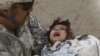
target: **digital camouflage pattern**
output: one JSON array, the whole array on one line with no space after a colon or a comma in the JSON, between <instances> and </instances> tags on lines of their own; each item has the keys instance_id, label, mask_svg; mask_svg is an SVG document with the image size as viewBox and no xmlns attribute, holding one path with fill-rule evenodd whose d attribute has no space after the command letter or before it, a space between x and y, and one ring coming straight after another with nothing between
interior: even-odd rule
<instances>
[{"instance_id":1,"label":"digital camouflage pattern","mask_svg":"<svg viewBox=\"0 0 100 56\"><path fill-rule=\"evenodd\" d=\"M27 19L24 25L22 27L21 25L20 32L19 33L20 37L18 37L24 45L26 50L26 56L36 55L40 55L42 48L45 44L46 42L47 44L46 40L47 42L47 38L43 35L47 32L46 31L38 22L34 16L30 16L28 17L27 18ZM15 3L19 3L30 2L34 0L2 0L4 1L0 1L0 10L3 10L8 9ZM0 30L1 28L0 32L1 31L5 30L3 31L7 32L6 28L4 26L2 27L1 25ZM16 56L17 55L18 56L22 56L20 52L17 52ZM14 34L10 32L9 32L7 33ZM14 47L17 48L19 47Z\"/></svg>"},{"instance_id":2,"label":"digital camouflage pattern","mask_svg":"<svg viewBox=\"0 0 100 56\"><path fill-rule=\"evenodd\" d=\"M8 9L9 8L15 3L28 2L34 1L32 0L2 0L4 1L0 1L0 9Z\"/></svg>"},{"instance_id":3,"label":"digital camouflage pattern","mask_svg":"<svg viewBox=\"0 0 100 56\"><path fill-rule=\"evenodd\" d=\"M47 37L45 36L46 32L46 29L38 22L36 17L35 16L31 16L28 18L31 18L26 21L28 21L27 24L29 28L34 40L33 43L33 55L39 55L40 56L41 52L41 51L43 48L46 43L47 45Z\"/></svg>"},{"instance_id":4,"label":"digital camouflage pattern","mask_svg":"<svg viewBox=\"0 0 100 56\"><path fill-rule=\"evenodd\" d=\"M47 38L44 35L46 33L46 30L36 21L36 18L34 16L29 16L27 19L24 25L20 28L20 33L19 34L20 34L19 40L21 40L22 43L24 44L26 51L26 56L31 56L31 55L40 55L41 51L43 47L47 43L46 41L47 41ZM0 31L7 32L6 28L4 26L1 25L0 27ZM17 49L17 54L16 55L21 55L20 50L18 50L19 48L17 46L15 47ZM13 35L11 32L8 32L9 33ZM1 55L4 56L4 55ZM31 22L30 22L31 21ZM31 24L31 25L30 24ZM30 25L30 26L29 25ZM31 26L31 27L30 27ZM12 49L12 48L11 48Z\"/></svg>"},{"instance_id":5,"label":"digital camouflage pattern","mask_svg":"<svg viewBox=\"0 0 100 56\"><path fill-rule=\"evenodd\" d=\"M16 37L12 34L8 32L7 31L4 26L0 24L0 56L20 56L18 55L24 56L28 56L26 54L26 50L23 43L21 42L23 41L21 41Z\"/></svg>"}]
</instances>

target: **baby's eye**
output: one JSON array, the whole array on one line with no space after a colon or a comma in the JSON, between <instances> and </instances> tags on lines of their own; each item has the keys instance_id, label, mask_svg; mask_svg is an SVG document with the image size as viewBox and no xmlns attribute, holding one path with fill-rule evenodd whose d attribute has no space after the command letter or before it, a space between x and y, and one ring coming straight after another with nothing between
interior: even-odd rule
<instances>
[{"instance_id":1,"label":"baby's eye","mask_svg":"<svg viewBox=\"0 0 100 56\"><path fill-rule=\"evenodd\" d=\"M61 30L66 30L66 28L54 28L51 30L58 30L56 29Z\"/></svg>"},{"instance_id":2,"label":"baby's eye","mask_svg":"<svg viewBox=\"0 0 100 56\"><path fill-rule=\"evenodd\" d=\"M67 30L64 28L59 28L62 30Z\"/></svg>"}]
</instances>

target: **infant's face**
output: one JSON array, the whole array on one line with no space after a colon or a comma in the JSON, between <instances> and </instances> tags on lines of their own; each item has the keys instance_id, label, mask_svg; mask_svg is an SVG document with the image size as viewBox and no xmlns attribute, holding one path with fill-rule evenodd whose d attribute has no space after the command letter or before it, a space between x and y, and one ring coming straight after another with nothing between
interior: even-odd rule
<instances>
[{"instance_id":1,"label":"infant's face","mask_svg":"<svg viewBox=\"0 0 100 56\"><path fill-rule=\"evenodd\" d=\"M60 24L55 26L54 26L50 33L50 41L53 43L57 41L64 41L68 35L67 34L66 30L67 30L66 26Z\"/></svg>"}]
</instances>

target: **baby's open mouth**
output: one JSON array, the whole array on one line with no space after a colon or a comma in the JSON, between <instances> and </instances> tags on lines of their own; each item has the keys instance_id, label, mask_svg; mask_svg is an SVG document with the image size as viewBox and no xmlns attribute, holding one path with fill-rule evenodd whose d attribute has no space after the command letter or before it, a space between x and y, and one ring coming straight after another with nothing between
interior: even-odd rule
<instances>
[{"instance_id":1,"label":"baby's open mouth","mask_svg":"<svg viewBox=\"0 0 100 56\"><path fill-rule=\"evenodd\" d=\"M60 33L56 32L54 33L54 37L59 36L60 36Z\"/></svg>"}]
</instances>

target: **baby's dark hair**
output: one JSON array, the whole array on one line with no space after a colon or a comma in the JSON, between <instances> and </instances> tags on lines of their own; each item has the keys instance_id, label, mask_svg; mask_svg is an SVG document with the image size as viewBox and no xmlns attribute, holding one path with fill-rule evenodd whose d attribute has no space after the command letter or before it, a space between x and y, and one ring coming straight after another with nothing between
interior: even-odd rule
<instances>
[{"instance_id":1,"label":"baby's dark hair","mask_svg":"<svg viewBox=\"0 0 100 56\"><path fill-rule=\"evenodd\" d=\"M54 26L55 28L56 25L60 25L58 24L66 26L67 30L66 31L68 35L68 36L65 38L69 40L70 39L74 39L75 37L74 33L73 33L71 28L70 27L71 24L68 19L63 21L62 22L60 18L56 18L58 19L54 20L53 24L49 27L50 29L47 33L48 41L50 41L49 37L50 35L50 33Z\"/></svg>"}]
</instances>

